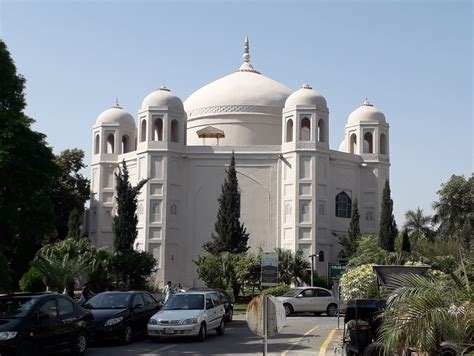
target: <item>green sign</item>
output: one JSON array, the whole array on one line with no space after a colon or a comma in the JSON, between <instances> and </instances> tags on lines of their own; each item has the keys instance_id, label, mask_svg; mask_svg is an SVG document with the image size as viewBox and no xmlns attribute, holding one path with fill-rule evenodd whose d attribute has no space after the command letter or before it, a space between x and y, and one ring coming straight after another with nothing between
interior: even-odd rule
<instances>
[{"instance_id":1,"label":"green sign","mask_svg":"<svg viewBox=\"0 0 474 356\"><path fill-rule=\"evenodd\" d=\"M328 263L328 278L333 281L339 280L341 276L345 271L346 269L346 265L338 265Z\"/></svg>"}]
</instances>

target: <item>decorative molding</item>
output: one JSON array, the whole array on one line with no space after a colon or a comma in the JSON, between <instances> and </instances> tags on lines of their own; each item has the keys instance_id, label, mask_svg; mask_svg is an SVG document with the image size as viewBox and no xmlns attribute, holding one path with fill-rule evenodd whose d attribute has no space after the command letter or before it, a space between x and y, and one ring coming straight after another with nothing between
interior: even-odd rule
<instances>
[{"instance_id":1,"label":"decorative molding","mask_svg":"<svg viewBox=\"0 0 474 356\"><path fill-rule=\"evenodd\" d=\"M272 108L263 106L255 105L222 105L220 106L214 106L199 108L189 112L188 114L190 119L193 118L207 115L212 114L227 113L242 112L261 113L268 114L281 115L281 109L277 108Z\"/></svg>"}]
</instances>

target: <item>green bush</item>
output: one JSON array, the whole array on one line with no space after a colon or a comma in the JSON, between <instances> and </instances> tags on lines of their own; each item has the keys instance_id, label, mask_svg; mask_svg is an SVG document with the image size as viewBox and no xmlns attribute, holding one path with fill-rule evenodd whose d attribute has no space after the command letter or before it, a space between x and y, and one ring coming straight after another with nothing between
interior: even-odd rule
<instances>
[{"instance_id":1,"label":"green bush","mask_svg":"<svg viewBox=\"0 0 474 356\"><path fill-rule=\"evenodd\" d=\"M347 271L341 276L340 283L342 299L346 302L350 300L357 299L374 298L377 294L377 286L376 277L371 264L365 264Z\"/></svg>"},{"instance_id":2,"label":"green bush","mask_svg":"<svg viewBox=\"0 0 474 356\"><path fill-rule=\"evenodd\" d=\"M46 290L46 286L43 281L43 277L39 270L35 267L31 267L26 273L25 272L19 282L20 289L25 292L41 292Z\"/></svg>"},{"instance_id":3,"label":"green bush","mask_svg":"<svg viewBox=\"0 0 474 356\"><path fill-rule=\"evenodd\" d=\"M265 288L262 292L262 294L269 294L275 296L280 296L286 293L291 289L290 286L289 286L285 284L280 284L280 285L266 289Z\"/></svg>"}]
</instances>

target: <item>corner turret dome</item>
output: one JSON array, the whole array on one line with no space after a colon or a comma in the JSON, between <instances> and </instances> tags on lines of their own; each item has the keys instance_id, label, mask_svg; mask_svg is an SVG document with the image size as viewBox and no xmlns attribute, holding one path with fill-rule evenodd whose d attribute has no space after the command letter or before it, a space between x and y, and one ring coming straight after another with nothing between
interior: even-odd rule
<instances>
[{"instance_id":1,"label":"corner turret dome","mask_svg":"<svg viewBox=\"0 0 474 356\"><path fill-rule=\"evenodd\" d=\"M157 90L149 94L142 102L141 109L156 108L167 108L168 110L184 112L183 104L180 98L172 93L169 89L163 86Z\"/></svg>"},{"instance_id":2,"label":"corner turret dome","mask_svg":"<svg viewBox=\"0 0 474 356\"><path fill-rule=\"evenodd\" d=\"M353 125L358 124L363 122L366 123L377 123L386 124L385 115L366 99L361 106L352 112L349 116L347 123L347 125Z\"/></svg>"},{"instance_id":3,"label":"corner turret dome","mask_svg":"<svg viewBox=\"0 0 474 356\"><path fill-rule=\"evenodd\" d=\"M310 107L327 108L327 103L325 98L321 94L314 90L308 84L304 84L301 88L289 96L285 103L285 108L287 109L292 108L296 108L297 106Z\"/></svg>"},{"instance_id":4,"label":"corner turret dome","mask_svg":"<svg viewBox=\"0 0 474 356\"><path fill-rule=\"evenodd\" d=\"M136 126L135 121L132 115L123 109L117 102L114 106L106 110L100 114L97 118L96 122L96 126L106 124L110 124L130 127L135 128Z\"/></svg>"}]
</instances>

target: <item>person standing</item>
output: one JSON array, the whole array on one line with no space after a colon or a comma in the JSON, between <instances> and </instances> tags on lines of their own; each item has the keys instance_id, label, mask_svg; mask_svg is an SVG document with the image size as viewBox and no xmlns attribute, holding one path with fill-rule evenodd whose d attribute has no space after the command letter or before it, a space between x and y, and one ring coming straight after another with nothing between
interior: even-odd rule
<instances>
[{"instance_id":1,"label":"person standing","mask_svg":"<svg viewBox=\"0 0 474 356\"><path fill-rule=\"evenodd\" d=\"M88 287L88 283L86 281L83 286L83 288L81 294L81 298L79 301L79 303L81 306L85 304L90 298L90 291Z\"/></svg>"},{"instance_id":2,"label":"person standing","mask_svg":"<svg viewBox=\"0 0 474 356\"><path fill-rule=\"evenodd\" d=\"M164 288L163 292L165 296L164 302L166 303L169 298L171 295L173 291L172 288L172 282L170 281L169 280Z\"/></svg>"}]
</instances>

